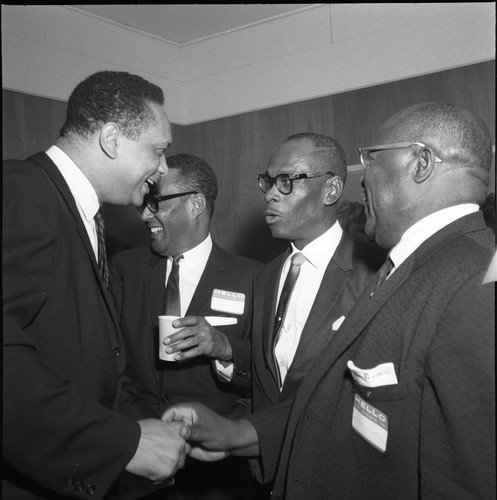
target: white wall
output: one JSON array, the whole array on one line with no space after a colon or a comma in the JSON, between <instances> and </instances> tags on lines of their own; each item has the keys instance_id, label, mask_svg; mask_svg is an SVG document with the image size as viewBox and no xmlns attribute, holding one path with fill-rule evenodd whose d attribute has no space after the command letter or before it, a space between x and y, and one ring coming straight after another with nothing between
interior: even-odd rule
<instances>
[{"instance_id":1,"label":"white wall","mask_svg":"<svg viewBox=\"0 0 497 500\"><path fill-rule=\"evenodd\" d=\"M74 86L87 75L102 69L125 70L139 74L161 86L166 94L166 105L171 122L185 125L397 80L494 59L495 55L495 3L368 4L324 4L287 16L181 46L60 6L2 6L2 42L3 88L65 100Z\"/></svg>"}]
</instances>

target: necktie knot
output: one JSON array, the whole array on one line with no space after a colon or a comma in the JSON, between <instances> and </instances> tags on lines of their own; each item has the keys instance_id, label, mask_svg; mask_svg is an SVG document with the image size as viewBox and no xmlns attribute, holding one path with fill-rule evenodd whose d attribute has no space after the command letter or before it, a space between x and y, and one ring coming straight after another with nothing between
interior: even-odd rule
<instances>
[{"instance_id":1,"label":"necktie knot","mask_svg":"<svg viewBox=\"0 0 497 500\"><path fill-rule=\"evenodd\" d=\"M307 260L305 256L300 252L298 252L294 254L291 259L291 265L300 268L303 263Z\"/></svg>"},{"instance_id":2,"label":"necktie knot","mask_svg":"<svg viewBox=\"0 0 497 500\"><path fill-rule=\"evenodd\" d=\"M183 254L181 254L176 256L172 257L173 265L179 265L180 261L184 258Z\"/></svg>"},{"instance_id":3,"label":"necktie knot","mask_svg":"<svg viewBox=\"0 0 497 500\"><path fill-rule=\"evenodd\" d=\"M371 298L374 294L385 281L395 266L391 258L389 256L380 268L376 276L376 283L373 291L370 295Z\"/></svg>"}]
</instances>

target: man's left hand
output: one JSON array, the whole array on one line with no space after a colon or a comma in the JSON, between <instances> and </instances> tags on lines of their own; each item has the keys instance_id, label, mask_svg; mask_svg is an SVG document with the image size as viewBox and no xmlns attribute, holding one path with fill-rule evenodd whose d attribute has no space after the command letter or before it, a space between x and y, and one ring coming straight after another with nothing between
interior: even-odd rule
<instances>
[{"instance_id":1,"label":"man's left hand","mask_svg":"<svg viewBox=\"0 0 497 500\"><path fill-rule=\"evenodd\" d=\"M176 319L173 323L174 328L180 328L182 329L166 338L164 342L167 347L166 351L171 354L179 353L174 358L178 361L186 360L203 355L224 361L230 361L232 358L232 349L229 340L225 335L214 328L203 317L197 316L186 316L188 317Z\"/></svg>"}]
</instances>

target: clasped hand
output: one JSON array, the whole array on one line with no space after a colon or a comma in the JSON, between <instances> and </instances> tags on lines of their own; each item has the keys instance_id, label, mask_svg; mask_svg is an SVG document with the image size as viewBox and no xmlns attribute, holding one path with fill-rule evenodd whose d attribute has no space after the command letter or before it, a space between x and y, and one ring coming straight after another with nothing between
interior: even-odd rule
<instances>
[{"instance_id":1,"label":"clasped hand","mask_svg":"<svg viewBox=\"0 0 497 500\"><path fill-rule=\"evenodd\" d=\"M229 447L225 432L227 424L233 421L220 416L200 403L189 403L176 405L166 410L162 416L162 420L166 422L180 422L185 425L180 429L180 436L190 442L190 446L189 455L198 460L209 462L221 460L228 456L228 452L226 451Z\"/></svg>"},{"instance_id":2,"label":"clasped hand","mask_svg":"<svg viewBox=\"0 0 497 500\"><path fill-rule=\"evenodd\" d=\"M232 359L232 351L231 346L226 336L211 326L203 317L197 316L186 316L188 317L176 319L173 323L173 327L182 329L167 337L163 342L167 346L166 351L170 354L176 354L175 359L179 361L190 359L201 355L205 355L212 358L228 361Z\"/></svg>"},{"instance_id":3,"label":"clasped hand","mask_svg":"<svg viewBox=\"0 0 497 500\"><path fill-rule=\"evenodd\" d=\"M139 443L135 454L126 467L126 471L139 476L145 477L156 482L161 482L173 477L176 472L184 466L186 456L190 451L190 447L181 436L185 427L182 422L166 422L156 419L146 419L138 422L140 426L141 432Z\"/></svg>"}]
</instances>

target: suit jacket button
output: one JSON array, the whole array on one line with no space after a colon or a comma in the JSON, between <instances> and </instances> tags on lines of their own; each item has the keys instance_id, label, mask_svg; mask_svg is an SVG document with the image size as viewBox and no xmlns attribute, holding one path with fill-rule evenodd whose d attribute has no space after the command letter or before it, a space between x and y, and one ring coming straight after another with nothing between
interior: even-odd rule
<instances>
[{"instance_id":1,"label":"suit jacket button","mask_svg":"<svg viewBox=\"0 0 497 500\"><path fill-rule=\"evenodd\" d=\"M118 357L120 354L120 350L119 346L114 345L112 348L114 355L114 357Z\"/></svg>"},{"instance_id":2,"label":"suit jacket button","mask_svg":"<svg viewBox=\"0 0 497 500\"><path fill-rule=\"evenodd\" d=\"M89 483L86 488L86 490L87 494L92 495L96 494L95 493L96 488L94 484L90 483Z\"/></svg>"},{"instance_id":3,"label":"suit jacket button","mask_svg":"<svg viewBox=\"0 0 497 500\"><path fill-rule=\"evenodd\" d=\"M168 395L163 394L162 396L161 394L161 402L166 403L169 399Z\"/></svg>"}]
</instances>

